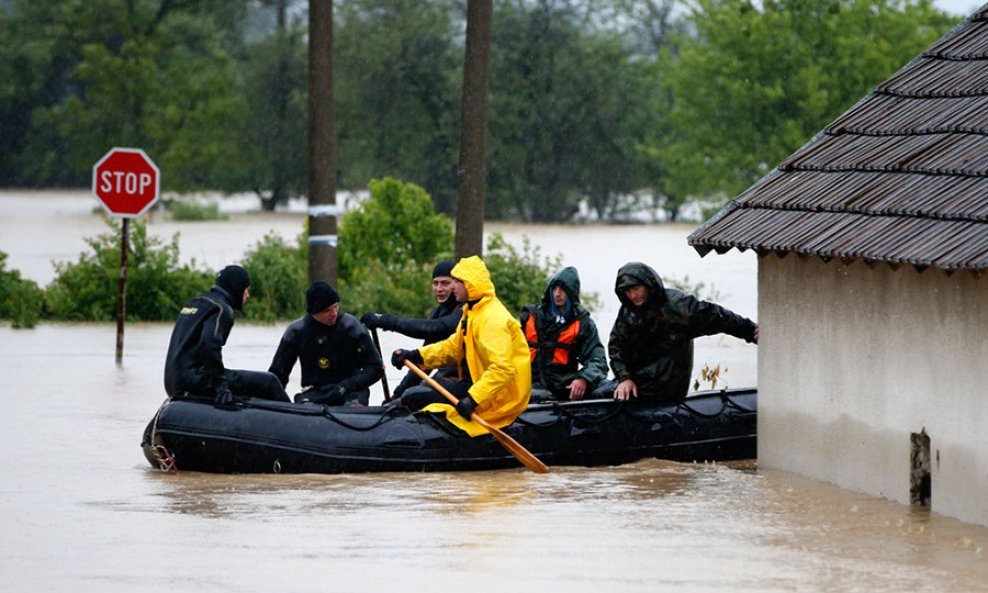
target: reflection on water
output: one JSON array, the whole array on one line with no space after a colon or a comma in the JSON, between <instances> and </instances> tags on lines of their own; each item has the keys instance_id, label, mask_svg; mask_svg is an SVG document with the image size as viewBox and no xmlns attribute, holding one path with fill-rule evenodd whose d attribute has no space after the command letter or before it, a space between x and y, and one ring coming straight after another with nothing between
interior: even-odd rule
<instances>
[{"instance_id":1,"label":"reflection on water","mask_svg":"<svg viewBox=\"0 0 988 593\"><path fill-rule=\"evenodd\" d=\"M899 592L962 593L988 591L988 529L784 473L758 470L754 463L682 464L653 460L606 468L555 468L545 476L519 470L433 474L315 475L250 475L166 474L148 467L138 444L145 425L162 400L162 364L170 330L168 325L128 324L123 367L113 365L114 326L48 323L32 331L0 327L0 520L0 591L76 591L170 593L177 591L441 591L457 589L486 592L606 591ZM696 264L680 246L685 230L644 228L586 232L584 239L597 251L631 233L645 255L673 270ZM283 327L236 325L224 356L231 367L266 369ZM754 262L742 260L740 273L716 258L701 265L734 300L729 306L753 316ZM735 383L739 387L754 378L754 352L729 341L697 347L697 357L721 355L746 378ZM569 257L604 257L576 251L570 228L539 234ZM585 274L585 285L600 291L613 281L602 260ZM393 334L381 333L385 350L407 343ZM8 225L0 222L0 250L7 250ZM601 314L614 314L613 302Z\"/></svg>"}]
</instances>

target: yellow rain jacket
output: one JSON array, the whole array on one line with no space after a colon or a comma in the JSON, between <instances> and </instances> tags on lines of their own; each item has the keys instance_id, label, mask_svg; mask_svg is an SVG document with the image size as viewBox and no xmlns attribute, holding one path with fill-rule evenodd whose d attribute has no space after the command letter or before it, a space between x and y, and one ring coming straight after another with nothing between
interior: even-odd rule
<instances>
[{"instance_id":1,"label":"yellow rain jacket","mask_svg":"<svg viewBox=\"0 0 988 593\"><path fill-rule=\"evenodd\" d=\"M444 341L421 347L420 352L425 368L430 369L457 364L464 359L474 382L468 392L478 405L474 412L496 428L507 426L528 406L531 388L531 372L528 346L519 322L495 296L495 288L485 265L479 257L472 256L460 260L451 272L451 276L463 282L466 288L469 302L464 306L462 320L456 332ZM445 412L448 420L472 436L479 436L488 432L485 428L460 416L452 405L432 404L423 409L432 412Z\"/></svg>"}]
</instances>

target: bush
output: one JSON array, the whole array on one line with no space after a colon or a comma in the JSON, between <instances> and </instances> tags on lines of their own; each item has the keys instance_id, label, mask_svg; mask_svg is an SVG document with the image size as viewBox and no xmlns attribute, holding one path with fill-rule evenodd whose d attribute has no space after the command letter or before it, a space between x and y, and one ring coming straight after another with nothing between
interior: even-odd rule
<instances>
[{"instance_id":1,"label":"bush","mask_svg":"<svg viewBox=\"0 0 988 593\"><path fill-rule=\"evenodd\" d=\"M268 234L244 255L243 265L251 275L251 298L244 312L247 319L270 322L279 319L292 319L302 316L305 312L305 291L308 285L307 256L303 233L294 246L275 234Z\"/></svg>"},{"instance_id":2,"label":"bush","mask_svg":"<svg viewBox=\"0 0 988 593\"><path fill-rule=\"evenodd\" d=\"M37 323L43 311L44 299L44 293L34 281L21 278L19 270L5 270L8 253L0 252L0 319L11 320L13 328L33 328Z\"/></svg>"},{"instance_id":3,"label":"bush","mask_svg":"<svg viewBox=\"0 0 988 593\"><path fill-rule=\"evenodd\" d=\"M370 197L356 209L345 214L340 223L338 255L340 286L344 310L358 315L370 311L387 312L404 316L421 317L435 306L429 287L432 268L437 261L451 257L454 241L451 221L435 212L431 198L421 187L390 178L370 181Z\"/></svg>"},{"instance_id":4,"label":"bush","mask_svg":"<svg viewBox=\"0 0 988 593\"><path fill-rule=\"evenodd\" d=\"M220 213L218 204L213 202L207 203L189 199L183 200L172 199L166 202L165 207L170 213L173 220L178 221L198 221L225 220L229 217L226 214Z\"/></svg>"},{"instance_id":5,"label":"bush","mask_svg":"<svg viewBox=\"0 0 988 593\"><path fill-rule=\"evenodd\" d=\"M174 235L170 243L164 244L160 239L148 236L146 224L134 219L128 238L127 303L126 319L130 320L153 321L173 320L184 302L193 295L207 289L212 283L214 274L207 270L196 270L194 261L188 265L178 265L178 233ZM112 219L105 218L106 223L113 231L85 240L92 252L80 254L78 262L59 262L55 264L56 276L45 292L46 307L54 319L81 321L111 321L115 319L119 276L121 229Z\"/></svg>"},{"instance_id":6,"label":"bush","mask_svg":"<svg viewBox=\"0 0 988 593\"><path fill-rule=\"evenodd\" d=\"M430 196L419 186L390 178L370 181L370 198L343 216L339 225L339 278L352 282L361 280L359 270L370 261L376 261L388 268L412 263L431 264L452 254L454 243L452 222L444 216L436 213Z\"/></svg>"}]
</instances>

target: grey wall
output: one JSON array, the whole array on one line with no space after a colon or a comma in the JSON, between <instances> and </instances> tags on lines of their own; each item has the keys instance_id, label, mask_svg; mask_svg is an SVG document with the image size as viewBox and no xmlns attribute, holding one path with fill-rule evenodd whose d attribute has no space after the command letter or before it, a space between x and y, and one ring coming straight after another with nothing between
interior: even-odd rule
<instances>
[{"instance_id":1,"label":"grey wall","mask_svg":"<svg viewBox=\"0 0 988 593\"><path fill-rule=\"evenodd\" d=\"M800 473L850 489L909 503L911 434L925 430L931 440L932 472L932 511L988 526L988 409L985 386L988 375L988 277L978 278L966 271L949 275L933 268L920 273L908 265L895 270L884 264L869 268L863 263L824 262L817 258L764 256L759 259L759 466Z\"/></svg>"}]
</instances>

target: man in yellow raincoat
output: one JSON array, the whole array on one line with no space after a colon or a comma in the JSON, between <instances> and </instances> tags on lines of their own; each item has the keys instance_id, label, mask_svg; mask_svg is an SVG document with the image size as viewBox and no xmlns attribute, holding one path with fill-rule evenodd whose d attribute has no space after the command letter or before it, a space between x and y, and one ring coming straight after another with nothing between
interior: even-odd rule
<instances>
[{"instance_id":1,"label":"man in yellow raincoat","mask_svg":"<svg viewBox=\"0 0 988 593\"><path fill-rule=\"evenodd\" d=\"M458 302L463 303L463 314L458 330L445 340L424 347L419 350L399 349L392 355L392 364L401 370L406 359L427 370L454 364L460 369L458 377L444 382L444 386L461 400L456 407L443 403L448 400L436 392L401 403L415 409L421 408L431 412L445 412L448 420L472 436L486 434L486 429L469 420L475 412L495 428L508 426L528 405L531 388L531 372L528 346L518 321L495 296L495 288L485 264L478 256L460 259L452 271L453 290Z\"/></svg>"}]
</instances>

